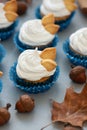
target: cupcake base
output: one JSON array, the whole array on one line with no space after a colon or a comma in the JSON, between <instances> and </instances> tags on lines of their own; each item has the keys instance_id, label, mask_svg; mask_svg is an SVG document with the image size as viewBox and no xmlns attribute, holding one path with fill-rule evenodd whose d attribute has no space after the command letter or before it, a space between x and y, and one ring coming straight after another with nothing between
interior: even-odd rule
<instances>
[{"instance_id":1,"label":"cupcake base","mask_svg":"<svg viewBox=\"0 0 87 130\"><path fill-rule=\"evenodd\" d=\"M40 83L36 83L26 82L25 80L21 79L17 76L16 69L16 67L17 63L13 63L15 64L11 67L9 74L10 74L10 78L13 82L15 87L16 86L18 88L22 90L30 93L33 94L41 93L46 91L52 87L56 81L59 75L59 67L57 66L56 70L53 76L50 77L47 81Z\"/></svg>"},{"instance_id":2,"label":"cupcake base","mask_svg":"<svg viewBox=\"0 0 87 130\"><path fill-rule=\"evenodd\" d=\"M0 46L0 61L1 63L6 54L6 52L5 48L1 45Z\"/></svg>"},{"instance_id":3,"label":"cupcake base","mask_svg":"<svg viewBox=\"0 0 87 130\"><path fill-rule=\"evenodd\" d=\"M18 24L18 20L16 20L11 26L6 28L0 29L0 39L1 41L4 40L8 39L12 34L13 33L15 28Z\"/></svg>"},{"instance_id":4,"label":"cupcake base","mask_svg":"<svg viewBox=\"0 0 87 130\"><path fill-rule=\"evenodd\" d=\"M77 66L78 65L80 65L87 68L87 56L84 56L77 54L70 49L69 44L69 39L68 39L64 42L63 47L63 49L67 57L71 63Z\"/></svg>"},{"instance_id":5,"label":"cupcake base","mask_svg":"<svg viewBox=\"0 0 87 130\"><path fill-rule=\"evenodd\" d=\"M55 24L58 24L60 27L59 31L62 31L68 27L72 19L75 14L75 11L73 12L72 13L69 18L65 19L67 20L58 21L60 22L56 21ZM38 6L35 11L35 14L36 18L41 19L42 19L42 17L40 13L40 6Z\"/></svg>"},{"instance_id":6,"label":"cupcake base","mask_svg":"<svg viewBox=\"0 0 87 130\"><path fill-rule=\"evenodd\" d=\"M21 42L18 37L19 36L19 32L17 32L14 36L14 42L15 46L19 49L20 52L22 52L27 49L36 49L34 48L38 47L38 50L42 50L48 47L55 47L57 44L59 40L58 35L55 35L55 36L51 43L47 44L48 45L38 46L32 46L26 45L26 44Z\"/></svg>"}]
</instances>

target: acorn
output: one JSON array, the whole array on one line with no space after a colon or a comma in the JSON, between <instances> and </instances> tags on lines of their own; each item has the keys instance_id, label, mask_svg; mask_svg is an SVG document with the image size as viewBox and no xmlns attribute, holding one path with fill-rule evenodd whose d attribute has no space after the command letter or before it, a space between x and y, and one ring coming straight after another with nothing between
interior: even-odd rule
<instances>
[{"instance_id":1,"label":"acorn","mask_svg":"<svg viewBox=\"0 0 87 130\"><path fill-rule=\"evenodd\" d=\"M22 15L26 13L27 9L27 3L23 1L17 1L18 8L17 13L20 15Z\"/></svg>"},{"instance_id":2,"label":"acorn","mask_svg":"<svg viewBox=\"0 0 87 130\"><path fill-rule=\"evenodd\" d=\"M27 95L22 95L18 101L16 103L15 108L18 112L22 113L31 112L34 108L35 106L34 99L32 99L29 95L25 94Z\"/></svg>"},{"instance_id":3,"label":"acorn","mask_svg":"<svg viewBox=\"0 0 87 130\"><path fill-rule=\"evenodd\" d=\"M10 117L10 114L8 110L11 106L12 105L8 103L6 106L7 107L4 107L0 108L0 126L4 125L5 124L9 121Z\"/></svg>"},{"instance_id":4,"label":"acorn","mask_svg":"<svg viewBox=\"0 0 87 130\"><path fill-rule=\"evenodd\" d=\"M81 84L86 82L86 69L82 66L77 66L73 68L72 68L69 74L70 79L75 82Z\"/></svg>"}]
</instances>

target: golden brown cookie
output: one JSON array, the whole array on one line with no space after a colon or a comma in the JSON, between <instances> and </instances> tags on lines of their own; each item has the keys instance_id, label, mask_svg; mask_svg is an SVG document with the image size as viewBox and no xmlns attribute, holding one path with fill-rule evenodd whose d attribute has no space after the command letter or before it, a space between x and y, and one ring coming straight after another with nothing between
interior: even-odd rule
<instances>
[{"instance_id":1,"label":"golden brown cookie","mask_svg":"<svg viewBox=\"0 0 87 130\"><path fill-rule=\"evenodd\" d=\"M49 24L45 26L45 29L52 34L58 33L56 32L58 31L60 27L57 25L53 24Z\"/></svg>"},{"instance_id":2,"label":"golden brown cookie","mask_svg":"<svg viewBox=\"0 0 87 130\"><path fill-rule=\"evenodd\" d=\"M45 67L47 71L51 71L55 69L57 65L56 62L50 59L43 59L41 62L41 64Z\"/></svg>"},{"instance_id":3,"label":"golden brown cookie","mask_svg":"<svg viewBox=\"0 0 87 130\"><path fill-rule=\"evenodd\" d=\"M5 14L5 15L9 22L11 22L15 21L18 16L17 14L13 12L7 11Z\"/></svg>"},{"instance_id":4,"label":"golden brown cookie","mask_svg":"<svg viewBox=\"0 0 87 130\"><path fill-rule=\"evenodd\" d=\"M46 30L52 34L54 34L59 30L60 26L55 24L55 18L53 14L49 14L45 16L42 18L42 23Z\"/></svg>"},{"instance_id":5,"label":"golden brown cookie","mask_svg":"<svg viewBox=\"0 0 87 130\"><path fill-rule=\"evenodd\" d=\"M6 3L4 7L4 10L7 11L17 12L17 1L16 0L12 0L7 2Z\"/></svg>"},{"instance_id":6,"label":"golden brown cookie","mask_svg":"<svg viewBox=\"0 0 87 130\"><path fill-rule=\"evenodd\" d=\"M45 26L49 24L53 24L55 22L55 18L53 14L49 14L45 16L42 18L42 24Z\"/></svg>"},{"instance_id":7,"label":"golden brown cookie","mask_svg":"<svg viewBox=\"0 0 87 130\"><path fill-rule=\"evenodd\" d=\"M52 48L54 47L50 48L47 48L42 51L40 55L41 58L44 59L50 59L55 60L56 56L56 48Z\"/></svg>"},{"instance_id":8,"label":"golden brown cookie","mask_svg":"<svg viewBox=\"0 0 87 130\"><path fill-rule=\"evenodd\" d=\"M65 0L64 1L64 2L66 6L67 9L71 12L75 11L77 9L77 5L73 2L75 1Z\"/></svg>"}]
</instances>

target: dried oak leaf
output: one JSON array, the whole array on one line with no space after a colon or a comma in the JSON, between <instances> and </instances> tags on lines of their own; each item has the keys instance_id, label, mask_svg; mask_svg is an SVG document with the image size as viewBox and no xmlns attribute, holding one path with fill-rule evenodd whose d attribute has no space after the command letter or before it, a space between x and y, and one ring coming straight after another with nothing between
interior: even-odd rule
<instances>
[{"instance_id":1,"label":"dried oak leaf","mask_svg":"<svg viewBox=\"0 0 87 130\"><path fill-rule=\"evenodd\" d=\"M53 121L57 122L55 121L63 122L68 124L72 124L70 125L75 126L82 127L83 123L83 122L87 120L87 85L86 83L82 91L80 92L82 93L78 93L74 92L73 88L71 87L66 90L66 94L64 100L64 102L62 103L58 103L54 101L53 102L52 107L53 105L52 110L52 121L55 122Z\"/></svg>"},{"instance_id":2,"label":"dried oak leaf","mask_svg":"<svg viewBox=\"0 0 87 130\"><path fill-rule=\"evenodd\" d=\"M69 125L65 126L63 130L82 130L82 128L78 127L70 126L72 125Z\"/></svg>"}]
</instances>

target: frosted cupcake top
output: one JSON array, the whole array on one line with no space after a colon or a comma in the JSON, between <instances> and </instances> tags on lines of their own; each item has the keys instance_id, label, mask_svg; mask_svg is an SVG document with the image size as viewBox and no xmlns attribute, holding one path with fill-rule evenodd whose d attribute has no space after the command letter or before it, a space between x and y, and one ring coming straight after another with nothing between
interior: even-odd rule
<instances>
[{"instance_id":1,"label":"frosted cupcake top","mask_svg":"<svg viewBox=\"0 0 87 130\"><path fill-rule=\"evenodd\" d=\"M2 3L0 3L0 28L4 28L9 26L14 22L9 22L5 15L6 12L5 11L3 8L4 8L4 4Z\"/></svg>"},{"instance_id":2,"label":"frosted cupcake top","mask_svg":"<svg viewBox=\"0 0 87 130\"><path fill-rule=\"evenodd\" d=\"M11 0L5 3L0 3L0 29L8 27L15 21L18 16L16 12L17 12L17 1L15 0Z\"/></svg>"},{"instance_id":3,"label":"frosted cupcake top","mask_svg":"<svg viewBox=\"0 0 87 130\"><path fill-rule=\"evenodd\" d=\"M45 45L52 41L55 35L52 34L46 30L42 24L42 21L37 19L33 20L30 20L24 23L21 28L20 31L19 36L19 40L24 43L28 45L35 46Z\"/></svg>"},{"instance_id":4,"label":"frosted cupcake top","mask_svg":"<svg viewBox=\"0 0 87 130\"><path fill-rule=\"evenodd\" d=\"M39 51L36 49L34 50L26 50L19 55L21 56L19 56L17 65L16 70L17 74L20 78L25 79L31 81L35 81L39 80L44 77L48 77L54 74L55 70L54 68L52 71L47 71L46 69L41 63L42 58L40 56L41 51Z\"/></svg>"},{"instance_id":5,"label":"frosted cupcake top","mask_svg":"<svg viewBox=\"0 0 87 130\"><path fill-rule=\"evenodd\" d=\"M50 14L48 13L53 13L55 17L61 17L70 15L71 13L66 7L65 2L64 4L64 0L43 0L43 2L40 8L41 12L45 15Z\"/></svg>"},{"instance_id":6,"label":"frosted cupcake top","mask_svg":"<svg viewBox=\"0 0 87 130\"><path fill-rule=\"evenodd\" d=\"M70 39L70 47L78 53L82 55L87 55L87 28L85 27L86 28L82 28L77 31L71 35L69 39Z\"/></svg>"},{"instance_id":7,"label":"frosted cupcake top","mask_svg":"<svg viewBox=\"0 0 87 130\"><path fill-rule=\"evenodd\" d=\"M29 45L39 47L37 46L45 45L49 44L54 39L55 35L59 28L59 26L55 24L55 18L53 14L49 14L45 16L40 20L39 19L29 20L23 24L20 30L19 35L19 40L23 43Z\"/></svg>"}]
</instances>

